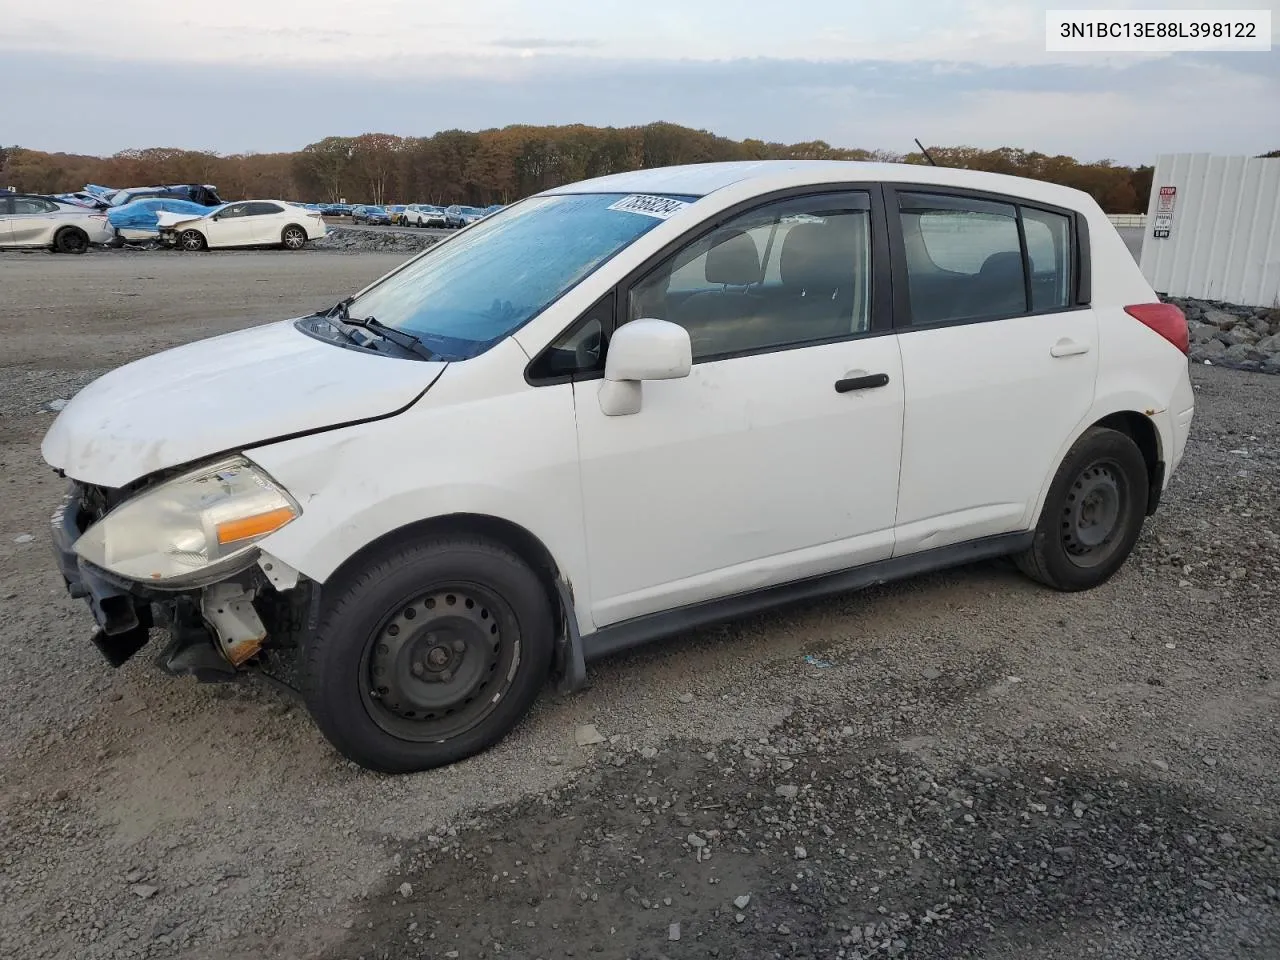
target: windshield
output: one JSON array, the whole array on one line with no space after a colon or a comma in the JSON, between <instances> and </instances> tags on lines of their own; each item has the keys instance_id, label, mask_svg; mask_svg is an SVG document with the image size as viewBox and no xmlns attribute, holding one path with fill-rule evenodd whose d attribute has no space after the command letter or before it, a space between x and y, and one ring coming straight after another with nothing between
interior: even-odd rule
<instances>
[{"instance_id":1,"label":"windshield","mask_svg":"<svg viewBox=\"0 0 1280 960\"><path fill-rule=\"evenodd\" d=\"M660 223L669 213L695 198L682 197L664 201L669 210L649 213L661 204L619 203L630 198L622 194L586 194L537 197L500 211L433 248L352 301L348 309L351 318L375 318L382 323L417 336L441 359L460 360L475 356L518 329L613 256Z\"/></svg>"}]
</instances>

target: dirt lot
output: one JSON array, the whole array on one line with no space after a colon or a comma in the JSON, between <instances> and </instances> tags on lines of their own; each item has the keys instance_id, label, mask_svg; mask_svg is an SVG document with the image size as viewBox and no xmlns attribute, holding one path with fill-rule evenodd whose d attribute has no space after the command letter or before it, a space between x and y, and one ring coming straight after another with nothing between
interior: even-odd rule
<instances>
[{"instance_id":1,"label":"dirt lot","mask_svg":"<svg viewBox=\"0 0 1280 960\"><path fill-rule=\"evenodd\" d=\"M115 673L91 650L89 613L64 595L43 538L60 485L39 460L38 444L53 415L40 409L108 368L158 348L328 304L394 265L400 257L313 253L0 255L0 651L0 956L7 958L528 958L981 957L993 959L1280 957L1279 744L1280 378L1197 366L1199 408L1185 464L1131 562L1110 585L1082 596L1037 589L1003 564L986 564L689 635L595 668L591 689L570 698L546 697L518 732L492 752L447 770L402 779L369 775L338 759L287 695L255 685L203 687L158 675L145 653ZM589 723L606 741L579 748L574 732Z\"/></svg>"}]
</instances>

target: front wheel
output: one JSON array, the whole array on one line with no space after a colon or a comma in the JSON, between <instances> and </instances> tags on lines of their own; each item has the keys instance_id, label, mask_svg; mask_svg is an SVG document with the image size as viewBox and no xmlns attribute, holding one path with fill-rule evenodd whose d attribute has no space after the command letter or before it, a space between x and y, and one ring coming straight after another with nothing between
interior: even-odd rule
<instances>
[{"instance_id":1,"label":"front wheel","mask_svg":"<svg viewBox=\"0 0 1280 960\"><path fill-rule=\"evenodd\" d=\"M328 588L319 625L308 641L302 669L302 688L308 709L323 734L340 753L365 768L386 773L407 773L446 765L486 750L507 735L528 711L550 673L554 647L554 619L548 595L536 574L507 548L488 540L452 537L394 548Z\"/></svg>"},{"instance_id":2,"label":"front wheel","mask_svg":"<svg viewBox=\"0 0 1280 960\"><path fill-rule=\"evenodd\" d=\"M198 230L186 230L179 235L178 242L179 247L184 251L191 252L197 252L206 249L207 245L205 238Z\"/></svg>"},{"instance_id":3,"label":"front wheel","mask_svg":"<svg viewBox=\"0 0 1280 960\"><path fill-rule=\"evenodd\" d=\"M1112 577L1128 558L1140 534L1148 503L1148 472L1144 456L1131 437L1114 429L1093 427L1084 433L1066 455L1051 485L1031 547L1014 560L1027 576L1060 591L1078 591L1097 587Z\"/></svg>"},{"instance_id":4,"label":"front wheel","mask_svg":"<svg viewBox=\"0 0 1280 960\"><path fill-rule=\"evenodd\" d=\"M301 227L294 225L289 225L282 232L281 241L284 248L288 250L301 250L305 245L307 241L307 236L305 232Z\"/></svg>"}]
</instances>

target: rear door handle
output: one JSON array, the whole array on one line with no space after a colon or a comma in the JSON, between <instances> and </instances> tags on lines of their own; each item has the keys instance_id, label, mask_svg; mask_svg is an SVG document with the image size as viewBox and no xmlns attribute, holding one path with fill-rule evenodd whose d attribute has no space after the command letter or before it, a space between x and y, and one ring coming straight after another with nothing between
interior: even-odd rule
<instances>
[{"instance_id":1,"label":"rear door handle","mask_svg":"<svg viewBox=\"0 0 1280 960\"><path fill-rule=\"evenodd\" d=\"M1053 345L1050 350L1051 356L1058 358L1067 357L1085 354L1089 352L1090 348L1089 344L1079 343L1068 338L1062 338Z\"/></svg>"},{"instance_id":2,"label":"rear door handle","mask_svg":"<svg viewBox=\"0 0 1280 960\"><path fill-rule=\"evenodd\" d=\"M835 382L835 389L837 393L842 393L885 386L891 381L887 374L880 373L871 375L843 378Z\"/></svg>"}]
</instances>

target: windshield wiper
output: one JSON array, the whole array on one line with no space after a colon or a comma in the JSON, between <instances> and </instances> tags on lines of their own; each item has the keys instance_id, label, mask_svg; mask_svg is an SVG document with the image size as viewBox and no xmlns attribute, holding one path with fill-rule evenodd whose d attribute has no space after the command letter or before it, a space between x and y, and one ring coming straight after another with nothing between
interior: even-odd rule
<instances>
[{"instance_id":1,"label":"windshield wiper","mask_svg":"<svg viewBox=\"0 0 1280 960\"><path fill-rule=\"evenodd\" d=\"M415 335L387 326L373 317L361 318L352 318L346 315L346 300L340 305L342 309L341 319L343 323L371 331L426 360L434 360L436 355Z\"/></svg>"}]
</instances>

